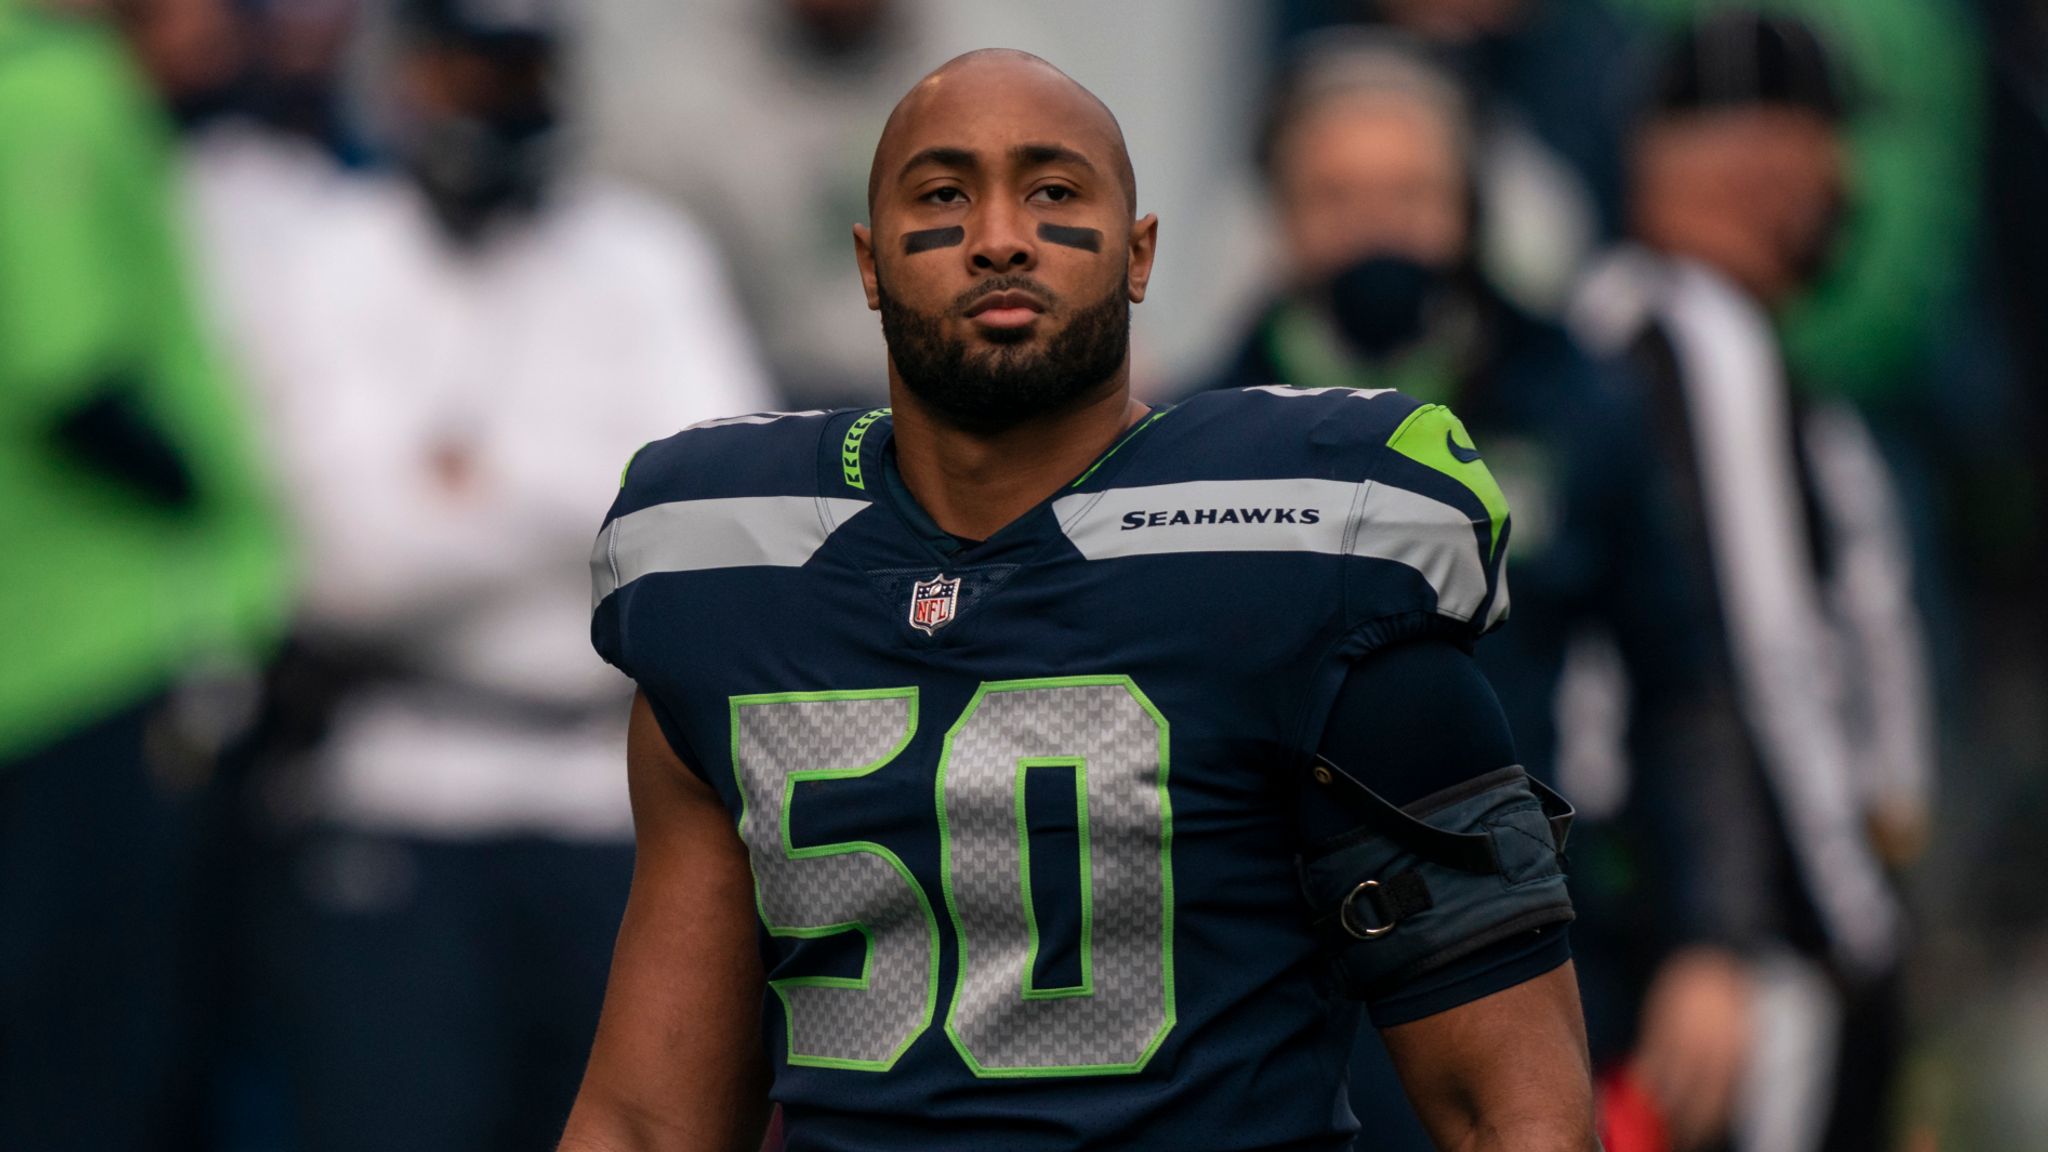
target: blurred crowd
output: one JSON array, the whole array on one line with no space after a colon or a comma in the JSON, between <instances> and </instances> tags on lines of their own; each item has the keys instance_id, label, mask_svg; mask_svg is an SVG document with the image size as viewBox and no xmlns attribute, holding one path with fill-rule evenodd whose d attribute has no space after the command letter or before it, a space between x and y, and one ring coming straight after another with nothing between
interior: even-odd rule
<instances>
[{"instance_id":1,"label":"blurred crowd","mask_svg":"<svg viewBox=\"0 0 2048 1152\"><path fill-rule=\"evenodd\" d=\"M885 403L884 346L856 285L850 246L881 121L915 78L961 50L998 43L1040 53L1101 94L1122 120L1163 247L1133 348L1140 395L1161 404L1212 386L1397 387L1460 412L1513 506L1513 624L1478 646L1528 766L1576 799L1574 936L1610 1152L2029 1152L2048 1144L2048 851L2031 821L2048 818L2048 618L2034 584L2048 560L2048 337L2048 2L2007 0L1042 0L0 0L0 790L0 1148L66 1150L551 1149L580 1077L633 862L622 752L629 687L588 648L585 553L622 468L640 444L697 421L759 410ZM1375 1036L1354 1055L1353 1101L1375 1152L1427 1148Z\"/></svg>"}]
</instances>

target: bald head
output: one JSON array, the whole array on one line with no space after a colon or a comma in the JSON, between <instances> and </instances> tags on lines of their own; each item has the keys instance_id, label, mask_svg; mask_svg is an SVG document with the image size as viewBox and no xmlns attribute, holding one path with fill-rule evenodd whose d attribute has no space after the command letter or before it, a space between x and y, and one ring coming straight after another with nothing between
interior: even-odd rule
<instances>
[{"instance_id":1,"label":"bald head","mask_svg":"<svg viewBox=\"0 0 2048 1152\"><path fill-rule=\"evenodd\" d=\"M979 434L990 434L1128 389L1130 308L1145 298L1156 249L1158 219L1135 215L1135 184L1121 129L1100 100L1044 60L1018 51L981 51L957 58L921 80L893 110L874 154L868 223L852 227L855 255L870 308L879 312L890 356L892 401L900 410Z\"/></svg>"},{"instance_id":2,"label":"bald head","mask_svg":"<svg viewBox=\"0 0 2048 1152\"><path fill-rule=\"evenodd\" d=\"M936 120L964 124L971 131L976 109L990 109L998 102L1025 101L1044 119L1048 143L1072 136L1078 152L1100 152L1095 162L1107 164L1108 174L1121 186L1131 213L1136 214L1135 175L1120 126L1105 102L1046 60L1018 49L989 48L969 52L950 60L920 80L897 104L885 125L873 157L868 188L870 217L884 182L899 175L927 146L923 139ZM964 141L930 146L959 148Z\"/></svg>"}]
</instances>

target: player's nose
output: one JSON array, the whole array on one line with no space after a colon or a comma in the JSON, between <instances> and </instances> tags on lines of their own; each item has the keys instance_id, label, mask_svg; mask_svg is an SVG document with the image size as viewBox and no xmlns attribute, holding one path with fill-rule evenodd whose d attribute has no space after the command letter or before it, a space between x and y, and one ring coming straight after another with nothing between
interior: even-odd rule
<instances>
[{"instance_id":1,"label":"player's nose","mask_svg":"<svg viewBox=\"0 0 2048 1152\"><path fill-rule=\"evenodd\" d=\"M1036 244L1026 213L1021 205L994 204L982 206L970 229L969 254L975 270L1000 273L1028 270L1035 266Z\"/></svg>"}]
</instances>

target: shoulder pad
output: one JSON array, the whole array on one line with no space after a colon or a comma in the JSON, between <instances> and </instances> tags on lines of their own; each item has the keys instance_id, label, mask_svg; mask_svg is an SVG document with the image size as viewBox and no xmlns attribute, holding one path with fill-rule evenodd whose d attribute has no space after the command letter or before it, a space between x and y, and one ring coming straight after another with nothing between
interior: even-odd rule
<instances>
[{"instance_id":1,"label":"shoulder pad","mask_svg":"<svg viewBox=\"0 0 2048 1152\"><path fill-rule=\"evenodd\" d=\"M1430 631L1466 644L1506 617L1507 597L1501 573L1510 524L1507 503L1461 423L1446 407L1422 404L1393 390L1304 389L1271 386L1200 393L1160 418L1145 453L1115 477L1109 490L1076 495L1065 528L1077 548L1092 559L1189 551L1309 551L1348 557L1342 626L1362 652ZM1241 521L1235 514L1239 502L1251 508Z\"/></svg>"},{"instance_id":2,"label":"shoulder pad","mask_svg":"<svg viewBox=\"0 0 2048 1152\"><path fill-rule=\"evenodd\" d=\"M823 496L819 481L821 443L829 430L853 419L859 412L768 413L709 421L645 446L627 463L618 495L594 543L590 560L594 609L603 609L610 597L646 575L758 566L796 566L807 561L837 524L869 506L867 501ZM600 639L600 652L619 662Z\"/></svg>"},{"instance_id":3,"label":"shoulder pad","mask_svg":"<svg viewBox=\"0 0 2048 1152\"><path fill-rule=\"evenodd\" d=\"M1372 458L1417 403L1397 391L1336 388L1296 389L1281 385L1202 392L1181 404L1159 430L1183 442L1177 456L1185 466L1230 473L1249 468L1265 476L1313 476L1328 479L1359 479L1369 471Z\"/></svg>"},{"instance_id":4,"label":"shoulder pad","mask_svg":"<svg viewBox=\"0 0 2048 1152\"><path fill-rule=\"evenodd\" d=\"M1504 564L1511 524L1507 503L1463 425L1442 405L1415 406L1379 446L1372 464L1351 554L1397 564L1398 569L1365 565L1354 571L1350 593L1352 622L1367 650L1422 631L1448 632L1453 639L1465 644L1506 620L1508 604ZM1414 599L1418 594L1428 602L1419 613ZM1415 587L1417 574L1428 588Z\"/></svg>"},{"instance_id":5,"label":"shoulder pad","mask_svg":"<svg viewBox=\"0 0 2048 1152\"><path fill-rule=\"evenodd\" d=\"M812 495L817 491L817 447L825 428L838 413L820 410L801 412L768 412L705 421L643 446L627 462L620 479L620 495L611 515L619 516L656 504L684 500L777 495Z\"/></svg>"},{"instance_id":6,"label":"shoulder pad","mask_svg":"<svg viewBox=\"0 0 2048 1152\"><path fill-rule=\"evenodd\" d=\"M1503 542L1509 514L1507 502L1470 435L1456 415L1443 405L1431 404L1416 407L1386 440L1386 447L1403 460L1426 467L1432 475L1427 476L1397 464L1386 482L1399 484L1408 479L1423 495L1468 495L1485 513L1487 535L1486 558L1490 561ZM1438 477L1446 478L1463 492L1451 494Z\"/></svg>"},{"instance_id":7,"label":"shoulder pad","mask_svg":"<svg viewBox=\"0 0 2048 1152\"><path fill-rule=\"evenodd\" d=\"M1367 649L1422 631L1447 632L1464 643L1504 621L1508 602L1503 572L1510 522L1508 504L1466 429L1450 409L1389 390L1297 389L1275 386L1217 393L1216 416L1225 426L1244 429L1245 451L1291 461L1296 474L1362 481L1365 486L1344 551L1353 556L1396 563L1400 570L1368 564L1354 569L1348 596L1350 621Z\"/></svg>"}]
</instances>

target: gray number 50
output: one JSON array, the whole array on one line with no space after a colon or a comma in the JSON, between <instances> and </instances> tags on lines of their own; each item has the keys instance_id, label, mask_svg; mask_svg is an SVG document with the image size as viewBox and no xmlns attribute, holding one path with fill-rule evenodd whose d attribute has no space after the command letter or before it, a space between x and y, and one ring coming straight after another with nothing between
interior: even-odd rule
<instances>
[{"instance_id":1,"label":"gray number 50","mask_svg":"<svg viewBox=\"0 0 2048 1152\"><path fill-rule=\"evenodd\" d=\"M985 1077L1097 1075L1138 1072L1174 1026L1169 724L1127 676L1087 676L985 683L947 734L933 784L945 900L960 956L945 1022L946 1035L973 1073ZM938 994L940 927L929 896L896 854L872 840L793 846L788 821L798 784L869 775L894 764L918 729L918 691L901 689L738 696L731 700L732 760L743 806L739 830L750 851L760 915L770 934L797 938L861 932L866 956L860 977L795 977L770 982L784 1007L791 1064L886 1071L933 1021ZM1030 841L1024 803L1027 773L1056 765L1073 772L1080 857L1080 983L1043 989L1032 982L1040 935L1029 882ZM804 802L830 804L830 792L822 788Z\"/></svg>"}]
</instances>

